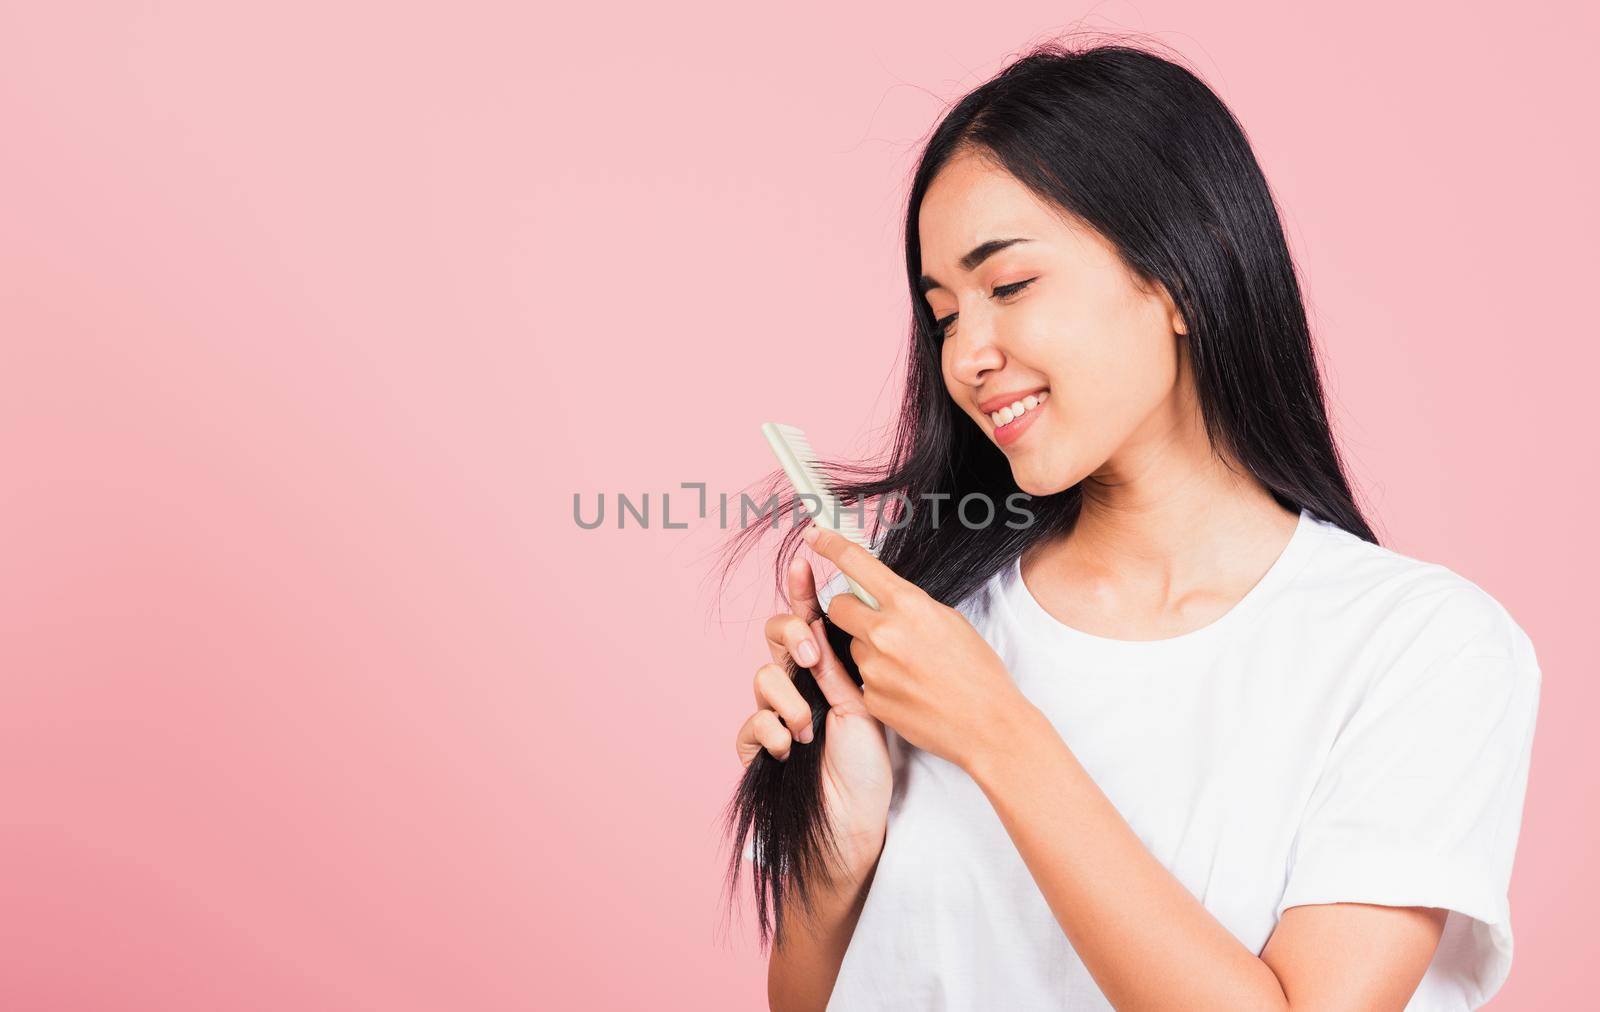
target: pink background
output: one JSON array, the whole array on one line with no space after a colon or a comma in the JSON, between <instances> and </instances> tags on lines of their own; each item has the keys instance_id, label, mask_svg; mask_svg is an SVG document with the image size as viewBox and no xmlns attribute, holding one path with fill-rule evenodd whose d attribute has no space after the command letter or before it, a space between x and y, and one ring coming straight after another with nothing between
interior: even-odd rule
<instances>
[{"instance_id":1,"label":"pink background","mask_svg":"<svg viewBox=\"0 0 1600 1012\"><path fill-rule=\"evenodd\" d=\"M0 13L0 1006L39 1009L764 1008L764 973L748 902L722 924L719 814L740 771L733 751L772 598L765 569L746 568L719 612L706 576L722 532L674 496L675 531L660 529L659 496L687 480L735 494L772 466L756 426L768 417L803 423L831 455L870 451L894 409L906 310L898 215L918 142L942 108L1030 42L1091 13L1091 4L717 6L583 4L544 18L526 4L9 4ZM1593 646L1594 369L1594 8L1574 3L1499 8L1154 2L1093 4L1088 28L1149 32L1184 55L1243 119L1274 188L1306 279L1342 445L1386 545L1449 566L1492 592L1533 637L1546 678L1514 888L1515 968L1496 1008L1545 1009L1591 993L1590 917L1600 881ZM652 491L652 529L578 529L571 499Z\"/></svg>"}]
</instances>

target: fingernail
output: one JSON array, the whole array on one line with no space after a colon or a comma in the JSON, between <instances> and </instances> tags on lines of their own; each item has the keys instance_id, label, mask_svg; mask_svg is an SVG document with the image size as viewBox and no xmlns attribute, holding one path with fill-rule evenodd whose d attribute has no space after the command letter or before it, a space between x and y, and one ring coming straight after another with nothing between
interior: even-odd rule
<instances>
[{"instance_id":1,"label":"fingernail","mask_svg":"<svg viewBox=\"0 0 1600 1012\"><path fill-rule=\"evenodd\" d=\"M807 724L799 734L797 740L804 744L808 744L812 742L814 735L814 730L811 724Z\"/></svg>"},{"instance_id":2,"label":"fingernail","mask_svg":"<svg viewBox=\"0 0 1600 1012\"><path fill-rule=\"evenodd\" d=\"M797 659L802 666L810 667L818 661L818 651L813 642L808 639L801 642L796 652Z\"/></svg>"},{"instance_id":3,"label":"fingernail","mask_svg":"<svg viewBox=\"0 0 1600 1012\"><path fill-rule=\"evenodd\" d=\"M815 541L818 536L818 528L813 524L803 529L801 536L807 543L811 543Z\"/></svg>"}]
</instances>

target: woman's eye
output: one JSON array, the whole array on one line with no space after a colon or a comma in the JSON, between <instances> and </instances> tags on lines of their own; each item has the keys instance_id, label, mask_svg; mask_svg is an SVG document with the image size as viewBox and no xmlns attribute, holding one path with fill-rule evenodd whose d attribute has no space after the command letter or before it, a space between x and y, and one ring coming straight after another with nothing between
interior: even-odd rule
<instances>
[{"instance_id":1,"label":"woman's eye","mask_svg":"<svg viewBox=\"0 0 1600 1012\"><path fill-rule=\"evenodd\" d=\"M1020 282L995 288L992 293L993 297L997 297L1004 298L1019 292L1033 282L1037 278L1031 278Z\"/></svg>"},{"instance_id":2,"label":"woman's eye","mask_svg":"<svg viewBox=\"0 0 1600 1012\"><path fill-rule=\"evenodd\" d=\"M993 290L992 297L1005 298L1018 293L1038 278L1031 278L1026 280L1008 285L1000 286ZM948 327L956 318L960 314L951 314L935 321L935 335L941 338L947 336Z\"/></svg>"}]
</instances>

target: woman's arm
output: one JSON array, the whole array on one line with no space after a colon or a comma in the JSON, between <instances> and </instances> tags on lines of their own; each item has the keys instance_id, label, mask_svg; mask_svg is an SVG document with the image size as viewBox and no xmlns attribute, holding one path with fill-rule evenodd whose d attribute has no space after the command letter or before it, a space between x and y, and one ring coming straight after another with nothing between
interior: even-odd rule
<instances>
[{"instance_id":1,"label":"woman's arm","mask_svg":"<svg viewBox=\"0 0 1600 1012\"><path fill-rule=\"evenodd\" d=\"M819 1012L826 1007L848 946L863 908L878 863L876 857L866 869L844 877L834 888L824 889L815 901L814 917L808 921L797 903L785 903L782 923L783 946L775 946L769 960L768 992L770 1009L775 1012Z\"/></svg>"},{"instance_id":2,"label":"woman's arm","mask_svg":"<svg viewBox=\"0 0 1600 1012\"><path fill-rule=\"evenodd\" d=\"M1293 907L1285 912L1260 958L1245 948L1143 844L1040 711L1024 699L1010 709L987 743L971 749L962 764L988 797L1071 944L1109 1001L1120 1010L1181 1008L1199 1010L1403 1009L1425 972L1441 935L1446 910L1344 903Z\"/></svg>"}]
</instances>

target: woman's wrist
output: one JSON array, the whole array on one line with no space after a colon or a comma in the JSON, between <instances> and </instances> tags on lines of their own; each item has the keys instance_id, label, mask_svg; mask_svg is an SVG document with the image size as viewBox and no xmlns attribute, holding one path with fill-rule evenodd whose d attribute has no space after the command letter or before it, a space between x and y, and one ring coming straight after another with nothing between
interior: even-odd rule
<instances>
[{"instance_id":1,"label":"woman's wrist","mask_svg":"<svg viewBox=\"0 0 1600 1012\"><path fill-rule=\"evenodd\" d=\"M1053 733L1054 729L1041 710L1019 691L997 701L983 727L982 733L973 737L971 749L957 763L974 779L981 784L1003 757L1014 752L1020 745L1036 735Z\"/></svg>"},{"instance_id":2,"label":"woman's wrist","mask_svg":"<svg viewBox=\"0 0 1600 1012\"><path fill-rule=\"evenodd\" d=\"M864 870L850 869L843 880L837 877L807 904L784 906L782 942L774 947L769 963L768 985L769 1007L775 1010L821 1008L827 1004L844 957L865 904L866 895L876 869L876 856Z\"/></svg>"},{"instance_id":3,"label":"woman's wrist","mask_svg":"<svg viewBox=\"0 0 1600 1012\"><path fill-rule=\"evenodd\" d=\"M842 870L845 881L838 883L839 887L853 889L872 874L881 855L886 836L886 825L874 829L842 834L838 840Z\"/></svg>"}]
</instances>

